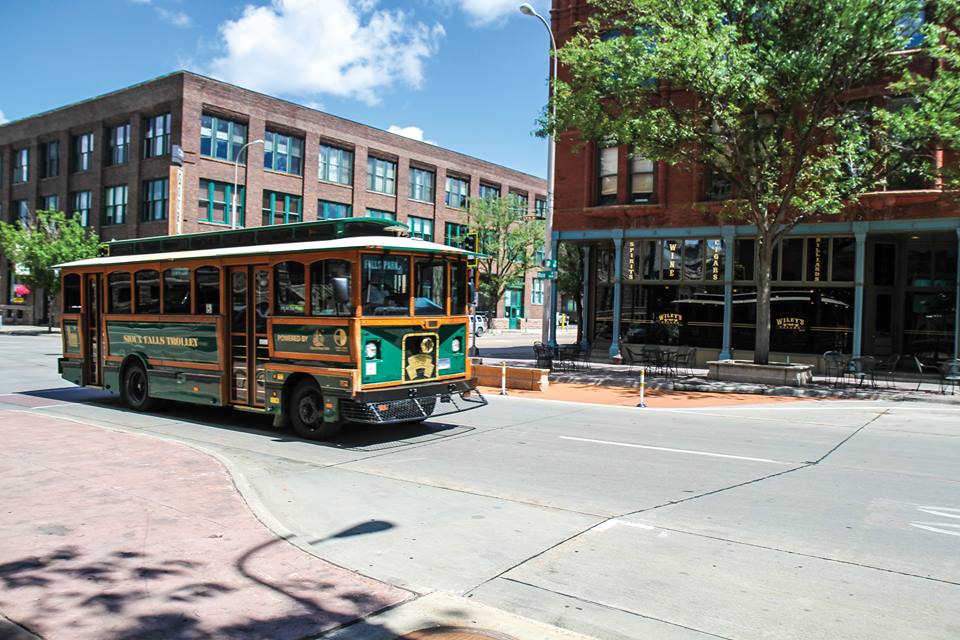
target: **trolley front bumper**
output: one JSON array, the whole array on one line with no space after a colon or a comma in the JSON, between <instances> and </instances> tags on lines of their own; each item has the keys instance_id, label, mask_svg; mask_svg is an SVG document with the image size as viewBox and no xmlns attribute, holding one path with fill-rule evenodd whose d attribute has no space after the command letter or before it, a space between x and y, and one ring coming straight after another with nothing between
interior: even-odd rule
<instances>
[{"instance_id":1,"label":"trolley front bumper","mask_svg":"<svg viewBox=\"0 0 960 640\"><path fill-rule=\"evenodd\" d=\"M348 421L372 424L385 424L411 422L466 411L484 406L488 403L476 388L476 379L426 385L382 389L360 393L352 399L340 399L340 415Z\"/></svg>"}]
</instances>

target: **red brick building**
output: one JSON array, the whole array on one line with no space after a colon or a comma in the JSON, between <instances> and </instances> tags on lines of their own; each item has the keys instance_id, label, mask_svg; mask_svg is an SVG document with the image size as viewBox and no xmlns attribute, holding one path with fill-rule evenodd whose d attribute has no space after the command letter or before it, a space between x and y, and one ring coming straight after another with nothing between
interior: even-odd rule
<instances>
[{"instance_id":1,"label":"red brick building","mask_svg":"<svg viewBox=\"0 0 960 640\"><path fill-rule=\"evenodd\" d=\"M580 244L586 258L584 297L587 314L585 341L617 358L623 344L665 344L697 347L699 362L722 357L751 358L754 344L756 229L746 224L724 224L712 203L730 196L730 185L696 167L670 166L634 157L626 146L603 148L595 144L578 145L570 136L558 140L553 240ZM894 354L916 355L929 362L956 356L960 329L957 301L960 297L957 255L960 242L960 207L940 191L910 180L888 183L888 190L865 196L862 207L845 216L813 220L797 226L782 243L775 257L771 324L773 357L789 355L796 362L818 362L818 355L830 350L884 357ZM589 12L585 0L553 0L552 25L559 44L566 41ZM885 100L879 93L866 88L858 99Z\"/></svg>"},{"instance_id":2,"label":"red brick building","mask_svg":"<svg viewBox=\"0 0 960 640\"><path fill-rule=\"evenodd\" d=\"M188 72L178 72L134 86L0 126L0 218L10 221L29 216L38 208L56 208L78 216L105 240L213 230L231 226L235 162L239 158L236 224L249 227L354 215L390 218L408 225L413 235L451 244L458 242L467 221L466 198L508 196L531 217L545 213L545 181L531 175ZM45 316L41 301L16 299L16 268L0 255L0 311L7 323L31 323ZM510 291L498 305L498 315L515 315L515 325L540 325L543 303L541 285L530 273L522 286Z\"/></svg>"}]
</instances>

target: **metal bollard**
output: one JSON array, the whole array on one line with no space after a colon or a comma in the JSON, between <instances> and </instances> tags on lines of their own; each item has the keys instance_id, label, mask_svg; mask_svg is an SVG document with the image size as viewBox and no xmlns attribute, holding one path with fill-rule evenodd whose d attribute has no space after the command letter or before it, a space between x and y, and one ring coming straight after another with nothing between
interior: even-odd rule
<instances>
[{"instance_id":1,"label":"metal bollard","mask_svg":"<svg viewBox=\"0 0 960 640\"><path fill-rule=\"evenodd\" d=\"M501 364L502 369L501 382L501 390L500 395L504 396L508 395L506 389L507 368L507 364L504 360Z\"/></svg>"},{"instance_id":2,"label":"metal bollard","mask_svg":"<svg viewBox=\"0 0 960 640\"><path fill-rule=\"evenodd\" d=\"M645 367L641 367L640 372L640 401L637 406L641 408L646 408L644 399L645 393Z\"/></svg>"}]
</instances>

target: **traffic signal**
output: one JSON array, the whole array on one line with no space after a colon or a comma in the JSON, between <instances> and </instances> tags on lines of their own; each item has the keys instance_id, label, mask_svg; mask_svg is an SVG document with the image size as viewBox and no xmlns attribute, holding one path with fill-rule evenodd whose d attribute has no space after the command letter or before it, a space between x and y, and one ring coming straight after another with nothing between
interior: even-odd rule
<instances>
[{"instance_id":1,"label":"traffic signal","mask_svg":"<svg viewBox=\"0 0 960 640\"><path fill-rule=\"evenodd\" d=\"M464 235L462 239L462 248L475 254L476 254L478 246L478 239L476 231L472 232L469 232ZM479 263L477 255L471 255L468 259L468 266L473 267L477 267Z\"/></svg>"}]
</instances>

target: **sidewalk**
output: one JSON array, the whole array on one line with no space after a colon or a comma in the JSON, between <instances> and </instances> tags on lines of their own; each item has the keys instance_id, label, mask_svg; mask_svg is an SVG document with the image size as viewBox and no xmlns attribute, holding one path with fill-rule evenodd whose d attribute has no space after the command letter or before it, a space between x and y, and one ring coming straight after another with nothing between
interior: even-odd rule
<instances>
[{"instance_id":1,"label":"sidewalk","mask_svg":"<svg viewBox=\"0 0 960 640\"><path fill-rule=\"evenodd\" d=\"M0 335L35 335L48 333L48 327L45 325L16 325L4 323L0 328ZM59 324L52 327L52 334L60 334L60 329Z\"/></svg>"}]
</instances>

